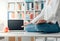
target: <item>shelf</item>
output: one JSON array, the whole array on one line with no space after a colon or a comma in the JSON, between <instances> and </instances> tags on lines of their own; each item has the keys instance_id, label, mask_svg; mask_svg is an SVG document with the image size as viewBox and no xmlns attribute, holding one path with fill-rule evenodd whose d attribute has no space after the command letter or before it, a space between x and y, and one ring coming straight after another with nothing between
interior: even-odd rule
<instances>
[{"instance_id":1,"label":"shelf","mask_svg":"<svg viewBox=\"0 0 60 41\"><path fill-rule=\"evenodd\" d=\"M23 19L7 19L10 20L25 20Z\"/></svg>"},{"instance_id":2,"label":"shelf","mask_svg":"<svg viewBox=\"0 0 60 41\"><path fill-rule=\"evenodd\" d=\"M14 3L15 5L15 2L8 2L8 4Z\"/></svg>"},{"instance_id":3,"label":"shelf","mask_svg":"<svg viewBox=\"0 0 60 41\"><path fill-rule=\"evenodd\" d=\"M41 10L35 10L35 12L41 12Z\"/></svg>"},{"instance_id":4,"label":"shelf","mask_svg":"<svg viewBox=\"0 0 60 41\"><path fill-rule=\"evenodd\" d=\"M33 19L29 19L26 21L31 21Z\"/></svg>"},{"instance_id":5,"label":"shelf","mask_svg":"<svg viewBox=\"0 0 60 41\"><path fill-rule=\"evenodd\" d=\"M35 10L25 10L28 11L33 12Z\"/></svg>"},{"instance_id":6,"label":"shelf","mask_svg":"<svg viewBox=\"0 0 60 41\"><path fill-rule=\"evenodd\" d=\"M34 1L37 3L46 2L44 1Z\"/></svg>"},{"instance_id":7,"label":"shelf","mask_svg":"<svg viewBox=\"0 0 60 41\"><path fill-rule=\"evenodd\" d=\"M24 3L24 1L18 1L15 3Z\"/></svg>"},{"instance_id":8,"label":"shelf","mask_svg":"<svg viewBox=\"0 0 60 41\"><path fill-rule=\"evenodd\" d=\"M42 2L36 1L34 2L36 3L40 3Z\"/></svg>"},{"instance_id":9,"label":"shelf","mask_svg":"<svg viewBox=\"0 0 60 41\"><path fill-rule=\"evenodd\" d=\"M8 2L24 2L24 0L8 0Z\"/></svg>"},{"instance_id":10,"label":"shelf","mask_svg":"<svg viewBox=\"0 0 60 41\"><path fill-rule=\"evenodd\" d=\"M34 3L32 2L25 2L28 3Z\"/></svg>"},{"instance_id":11,"label":"shelf","mask_svg":"<svg viewBox=\"0 0 60 41\"><path fill-rule=\"evenodd\" d=\"M12 0L9 2L8 3L10 6L10 8L8 8L8 12L10 15L11 16L8 15L8 20L31 20L36 16L41 13L42 8L40 7L42 7L41 3L46 1L42 1L38 0L40 1L30 0L25 0L23 3L23 0L18 0L20 1L16 0L17 1ZM9 6L8 5L8 7L9 7ZM11 13L10 14L10 12L11 12ZM10 17L10 18L9 19L9 17ZM13 18L12 19L12 17L13 17Z\"/></svg>"},{"instance_id":12,"label":"shelf","mask_svg":"<svg viewBox=\"0 0 60 41\"><path fill-rule=\"evenodd\" d=\"M17 10L17 12L25 12L22 10Z\"/></svg>"},{"instance_id":13,"label":"shelf","mask_svg":"<svg viewBox=\"0 0 60 41\"><path fill-rule=\"evenodd\" d=\"M8 10L8 12L16 12L13 10Z\"/></svg>"}]
</instances>

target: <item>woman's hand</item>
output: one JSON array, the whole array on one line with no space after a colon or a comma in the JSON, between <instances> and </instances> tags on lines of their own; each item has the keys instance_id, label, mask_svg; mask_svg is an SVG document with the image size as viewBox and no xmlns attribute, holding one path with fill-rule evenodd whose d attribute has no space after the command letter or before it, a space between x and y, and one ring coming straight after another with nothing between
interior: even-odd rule
<instances>
[{"instance_id":1,"label":"woman's hand","mask_svg":"<svg viewBox=\"0 0 60 41\"><path fill-rule=\"evenodd\" d=\"M42 23L46 23L46 20L45 20L41 19L43 20L39 20L35 23L37 24ZM20 27L23 27L27 25L32 23L29 23L31 22L26 21L23 26Z\"/></svg>"},{"instance_id":2,"label":"woman's hand","mask_svg":"<svg viewBox=\"0 0 60 41\"><path fill-rule=\"evenodd\" d=\"M46 23L46 20L45 20L41 19L43 20L39 20L35 23L37 24L42 23Z\"/></svg>"},{"instance_id":3,"label":"woman's hand","mask_svg":"<svg viewBox=\"0 0 60 41\"><path fill-rule=\"evenodd\" d=\"M28 25L28 24L32 24L31 23L27 21L23 23L25 24L24 25L20 27L24 27Z\"/></svg>"},{"instance_id":4,"label":"woman's hand","mask_svg":"<svg viewBox=\"0 0 60 41\"><path fill-rule=\"evenodd\" d=\"M27 22L24 23L24 25L27 25L31 23L27 21Z\"/></svg>"}]
</instances>

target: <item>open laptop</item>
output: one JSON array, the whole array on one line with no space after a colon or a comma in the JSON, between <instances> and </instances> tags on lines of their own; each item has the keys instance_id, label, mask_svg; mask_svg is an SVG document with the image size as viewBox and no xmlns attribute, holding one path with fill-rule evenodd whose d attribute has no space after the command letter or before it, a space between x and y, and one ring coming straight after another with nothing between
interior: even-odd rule
<instances>
[{"instance_id":1,"label":"open laptop","mask_svg":"<svg viewBox=\"0 0 60 41\"><path fill-rule=\"evenodd\" d=\"M23 28L21 27L24 23L24 20L8 20L8 26L10 31L15 32L19 32L22 31L20 32L24 31L24 26Z\"/></svg>"}]
</instances>

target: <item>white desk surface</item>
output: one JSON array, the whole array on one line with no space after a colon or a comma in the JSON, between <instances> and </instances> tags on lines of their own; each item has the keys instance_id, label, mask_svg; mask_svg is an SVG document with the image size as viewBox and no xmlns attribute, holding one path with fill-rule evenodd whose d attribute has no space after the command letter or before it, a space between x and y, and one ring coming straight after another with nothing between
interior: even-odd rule
<instances>
[{"instance_id":1,"label":"white desk surface","mask_svg":"<svg viewBox=\"0 0 60 41\"><path fill-rule=\"evenodd\" d=\"M56 33L50 34L45 34L33 32L24 32L16 31L18 32L13 31L15 32L12 31L7 33L0 32L0 38L2 36L6 37L7 35L7 37L12 36L37 36L48 37L60 37L60 33Z\"/></svg>"}]
</instances>

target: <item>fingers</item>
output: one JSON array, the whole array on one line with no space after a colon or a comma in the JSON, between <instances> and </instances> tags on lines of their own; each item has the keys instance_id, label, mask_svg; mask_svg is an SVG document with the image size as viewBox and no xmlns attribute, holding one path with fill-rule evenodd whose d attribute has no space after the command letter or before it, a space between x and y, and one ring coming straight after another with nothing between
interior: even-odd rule
<instances>
[{"instance_id":1,"label":"fingers","mask_svg":"<svg viewBox=\"0 0 60 41\"><path fill-rule=\"evenodd\" d=\"M37 24L41 23L45 23L47 21L45 20L39 20L35 23Z\"/></svg>"},{"instance_id":2,"label":"fingers","mask_svg":"<svg viewBox=\"0 0 60 41\"><path fill-rule=\"evenodd\" d=\"M29 22L25 22L23 26L20 27L24 27L28 25L29 24L31 23Z\"/></svg>"},{"instance_id":3,"label":"fingers","mask_svg":"<svg viewBox=\"0 0 60 41\"><path fill-rule=\"evenodd\" d=\"M40 21L37 21L36 24L41 23Z\"/></svg>"}]
</instances>

